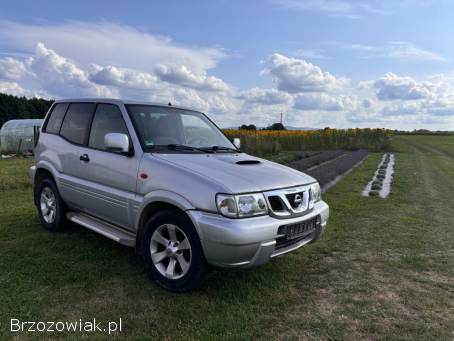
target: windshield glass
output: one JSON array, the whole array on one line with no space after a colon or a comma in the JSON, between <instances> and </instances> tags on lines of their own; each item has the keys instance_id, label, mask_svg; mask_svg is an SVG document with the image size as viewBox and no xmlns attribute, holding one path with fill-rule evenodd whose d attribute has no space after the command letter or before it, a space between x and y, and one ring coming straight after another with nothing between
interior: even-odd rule
<instances>
[{"instance_id":1,"label":"windshield glass","mask_svg":"<svg viewBox=\"0 0 454 341\"><path fill-rule=\"evenodd\" d=\"M235 147L231 143L213 123L202 114L198 112L168 107L164 107L147 105L126 105L142 145L146 149L158 149L158 147L168 147L185 146L195 148L205 148L209 149L214 147L219 148L233 149Z\"/></svg>"}]
</instances>

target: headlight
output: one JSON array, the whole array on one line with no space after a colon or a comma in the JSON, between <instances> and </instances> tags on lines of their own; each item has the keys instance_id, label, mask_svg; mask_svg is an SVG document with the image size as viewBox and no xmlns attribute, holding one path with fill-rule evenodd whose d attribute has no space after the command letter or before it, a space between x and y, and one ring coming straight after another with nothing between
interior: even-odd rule
<instances>
[{"instance_id":1,"label":"headlight","mask_svg":"<svg viewBox=\"0 0 454 341\"><path fill-rule=\"evenodd\" d=\"M221 214L227 217L233 218L242 217L247 217L261 215L266 214L268 210L264 196L262 193L254 193L250 194L238 195L218 194L216 197L216 202L218 210Z\"/></svg>"},{"instance_id":2,"label":"headlight","mask_svg":"<svg viewBox=\"0 0 454 341\"><path fill-rule=\"evenodd\" d=\"M238 210L236 202L234 196L219 194L216 197L217 207L219 212L223 215L229 217L237 217Z\"/></svg>"},{"instance_id":3,"label":"headlight","mask_svg":"<svg viewBox=\"0 0 454 341\"><path fill-rule=\"evenodd\" d=\"M311 185L311 199L314 203L317 202L321 200L321 190L320 186L318 182L317 182Z\"/></svg>"}]
</instances>

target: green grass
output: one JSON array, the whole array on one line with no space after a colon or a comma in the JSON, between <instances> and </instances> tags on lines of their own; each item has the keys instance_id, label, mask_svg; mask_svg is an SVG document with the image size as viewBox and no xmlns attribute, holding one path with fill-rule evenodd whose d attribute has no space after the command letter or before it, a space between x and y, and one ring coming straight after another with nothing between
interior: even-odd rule
<instances>
[{"instance_id":1,"label":"green grass","mask_svg":"<svg viewBox=\"0 0 454 341\"><path fill-rule=\"evenodd\" d=\"M16 158L12 158L0 160L0 190L3 195L3 192L12 190L25 189L30 187L30 183L28 177L28 169L33 163L33 158L18 157Z\"/></svg>"},{"instance_id":2,"label":"green grass","mask_svg":"<svg viewBox=\"0 0 454 341\"><path fill-rule=\"evenodd\" d=\"M33 204L31 189L19 184L24 181L27 163L21 159L0 161L0 174L8 174L8 180L2 179L0 205L0 339L13 336L9 331L9 318L38 321L55 320L61 321L96 318L103 321L123 319L123 337L134 339L156 338L173 339L319 339L372 340L376 339L431 340L454 339L454 231L451 211L454 206L454 137L393 137L393 145L397 152L394 184L389 199L362 197L360 193L374 173L382 154L372 154L354 171L348 175L324 196L331 209L331 216L327 232L320 241L258 268L246 270L217 270L210 275L199 290L186 294L172 294L159 288L147 278L142 264L132 250L114 243L83 228L75 227L64 233L50 233L40 227ZM19 334L30 339L52 337L44 334Z\"/></svg>"}]
</instances>

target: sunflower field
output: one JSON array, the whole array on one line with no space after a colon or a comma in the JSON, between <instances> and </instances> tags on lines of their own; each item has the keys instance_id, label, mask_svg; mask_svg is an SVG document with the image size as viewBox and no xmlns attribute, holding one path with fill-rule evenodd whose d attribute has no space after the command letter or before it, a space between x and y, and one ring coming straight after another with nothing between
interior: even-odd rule
<instances>
[{"instance_id":1,"label":"sunflower field","mask_svg":"<svg viewBox=\"0 0 454 341\"><path fill-rule=\"evenodd\" d=\"M388 149L392 132L385 129L336 129L326 128L322 130L309 130L305 131L293 130L271 131L273 130L237 130L227 129L223 132L231 139L237 137L241 139L241 149L247 153L259 156L263 156L277 153L283 151L325 150L334 149L344 149L348 150L365 149L373 151L382 151Z\"/></svg>"}]
</instances>

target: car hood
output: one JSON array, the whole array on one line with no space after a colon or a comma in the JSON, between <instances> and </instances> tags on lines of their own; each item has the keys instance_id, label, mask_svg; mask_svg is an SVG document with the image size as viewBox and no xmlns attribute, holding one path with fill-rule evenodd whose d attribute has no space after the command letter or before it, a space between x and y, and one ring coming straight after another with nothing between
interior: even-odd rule
<instances>
[{"instance_id":1,"label":"car hood","mask_svg":"<svg viewBox=\"0 0 454 341\"><path fill-rule=\"evenodd\" d=\"M231 153L201 154L188 154L172 153L166 154L156 152L153 156L189 170L209 179L220 185L232 193L258 192L263 191L300 185L311 183L317 180L303 173L288 167L266 160L254 157L244 153L235 154Z\"/></svg>"}]
</instances>

